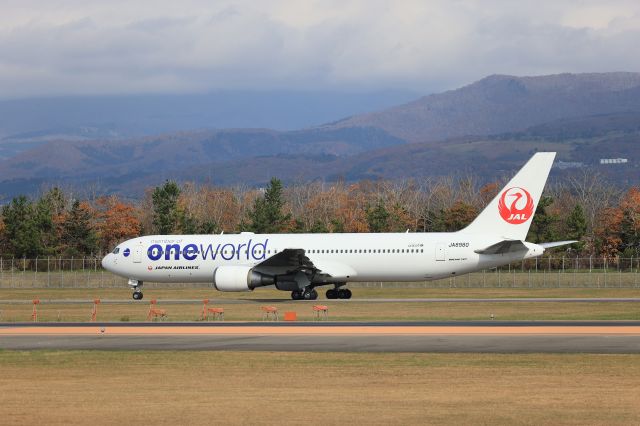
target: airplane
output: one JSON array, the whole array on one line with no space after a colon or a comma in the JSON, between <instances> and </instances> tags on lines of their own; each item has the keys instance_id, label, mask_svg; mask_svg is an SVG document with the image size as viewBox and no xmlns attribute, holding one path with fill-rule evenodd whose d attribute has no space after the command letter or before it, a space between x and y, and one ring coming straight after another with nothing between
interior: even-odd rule
<instances>
[{"instance_id":1,"label":"airplane","mask_svg":"<svg viewBox=\"0 0 640 426\"><path fill-rule=\"evenodd\" d=\"M102 259L103 268L127 279L135 300L143 299L143 282L211 283L219 292L248 292L260 287L273 286L279 290L290 292L293 300L314 300L318 298L317 286L334 286L326 291L326 299L350 299L353 293L345 286L348 282L425 281L457 276L540 256L547 249L576 242L564 241L536 244L524 241L555 157L555 152L541 152L535 154L475 219L470 225L456 232L419 233L356 233L280 234L255 234L250 232L214 235L149 235L128 240L120 244Z\"/></svg>"}]
</instances>

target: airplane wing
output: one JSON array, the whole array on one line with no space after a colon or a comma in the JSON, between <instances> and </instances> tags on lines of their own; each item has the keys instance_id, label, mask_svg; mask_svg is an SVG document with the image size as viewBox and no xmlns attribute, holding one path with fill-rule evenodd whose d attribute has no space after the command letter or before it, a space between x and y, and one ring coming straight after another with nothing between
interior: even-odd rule
<instances>
[{"instance_id":1,"label":"airplane wing","mask_svg":"<svg viewBox=\"0 0 640 426\"><path fill-rule=\"evenodd\" d=\"M483 249L476 250L473 252L480 254L502 254L520 251L527 251L528 249L522 241L518 240L504 240L497 243L487 247Z\"/></svg>"},{"instance_id":2,"label":"airplane wing","mask_svg":"<svg viewBox=\"0 0 640 426\"><path fill-rule=\"evenodd\" d=\"M259 263L253 269L258 272L270 275L282 275L294 273L296 272L313 273L317 272L318 270L306 255L304 249L284 249L278 253Z\"/></svg>"},{"instance_id":3,"label":"airplane wing","mask_svg":"<svg viewBox=\"0 0 640 426\"><path fill-rule=\"evenodd\" d=\"M353 268L343 263L330 260L320 260L314 264L306 255L304 249L296 249L291 248L283 250L260 263L254 266L254 271L268 275L294 275L300 271L309 277L317 276L331 277L338 280L342 280L354 277L358 274Z\"/></svg>"}]
</instances>

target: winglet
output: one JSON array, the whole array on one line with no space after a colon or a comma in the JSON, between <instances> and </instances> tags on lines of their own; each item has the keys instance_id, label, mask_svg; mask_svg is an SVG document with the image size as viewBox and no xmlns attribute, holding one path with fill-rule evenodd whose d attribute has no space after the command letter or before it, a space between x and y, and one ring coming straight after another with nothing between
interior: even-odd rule
<instances>
[{"instance_id":1,"label":"winglet","mask_svg":"<svg viewBox=\"0 0 640 426\"><path fill-rule=\"evenodd\" d=\"M580 242L576 240L572 240L570 241L563 241L555 242L541 243L537 245L539 245L545 249L552 248L565 245L573 244L578 242Z\"/></svg>"}]
</instances>

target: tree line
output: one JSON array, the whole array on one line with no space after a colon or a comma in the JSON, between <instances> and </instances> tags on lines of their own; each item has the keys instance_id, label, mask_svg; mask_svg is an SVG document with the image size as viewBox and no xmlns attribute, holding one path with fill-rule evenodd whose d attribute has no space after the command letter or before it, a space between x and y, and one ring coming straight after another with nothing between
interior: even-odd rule
<instances>
[{"instance_id":1,"label":"tree line","mask_svg":"<svg viewBox=\"0 0 640 426\"><path fill-rule=\"evenodd\" d=\"M141 235L157 234L228 233L251 231L258 233L347 232L455 232L470 223L503 186L505 182L494 182L480 186L474 177L455 178L445 177L402 181L374 181L294 184L286 187L274 177L266 188L220 187L204 184L167 182L157 187L148 189L141 200L127 201L114 195L78 200L59 188L52 188L34 199L21 195L2 207L0 219L0 256L22 258L49 256L79 257L105 254L121 241ZM607 184L601 177L585 173L557 183L548 184L536 212L527 240L534 242L578 240L577 244L564 249L577 256L635 257L640 255L640 187L621 190Z\"/></svg>"}]
</instances>

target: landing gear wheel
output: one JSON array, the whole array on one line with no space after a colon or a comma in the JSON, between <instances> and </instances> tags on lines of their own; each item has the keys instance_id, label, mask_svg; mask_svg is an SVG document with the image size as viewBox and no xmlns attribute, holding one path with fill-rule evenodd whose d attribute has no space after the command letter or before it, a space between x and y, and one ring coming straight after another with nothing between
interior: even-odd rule
<instances>
[{"instance_id":1,"label":"landing gear wheel","mask_svg":"<svg viewBox=\"0 0 640 426\"><path fill-rule=\"evenodd\" d=\"M316 300L318 296L318 294L316 290L314 289L310 289L312 290L306 290L302 295L303 299L306 300Z\"/></svg>"},{"instance_id":2,"label":"landing gear wheel","mask_svg":"<svg viewBox=\"0 0 640 426\"><path fill-rule=\"evenodd\" d=\"M301 291L297 290L293 291L292 290L291 297L294 300L301 300L303 295Z\"/></svg>"},{"instance_id":3,"label":"landing gear wheel","mask_svg":"<svg viewBox=\"0 0 640 426\"><path fill-rule=\"evenodd\" d=\"M134 300L142 300L143 298L143 293L139 291L135 291L132 296Z\"/></svg>"},{"instance_id":4,"label":"landing gear wheel","mask_svg":"<svg viewBox=\"0 0 640 426\"><path fill-rule=\"evenodd\" d=\"M338 290L336 289L330 289L326 291L326 298L329 299L337 299L338 297Z\"/></svg>"},{"instance_id":5,"label":"landing gear wheel","mask_svg":"<svg viewBox=\"0 0 640 426\"><path fill-rule=\"evenodd\" d=\"M350 299L352 295L352 292L348 289L339 289L338 292L338 298L341 299Z\"/></svg>"}]
</instances>

